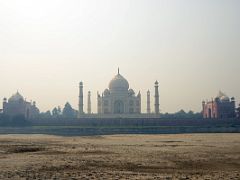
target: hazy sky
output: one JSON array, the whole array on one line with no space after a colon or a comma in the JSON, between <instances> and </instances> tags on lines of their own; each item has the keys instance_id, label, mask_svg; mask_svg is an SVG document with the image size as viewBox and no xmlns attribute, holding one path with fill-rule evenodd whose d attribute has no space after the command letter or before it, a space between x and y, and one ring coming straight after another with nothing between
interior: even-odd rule
<instances>
[{"instance_id":1,"label":"hazy sky","mask_svg":"<svg viewBox=\"0 0 240 180\"><path fill-rule=\"evenodd\" d=\"M158 80L160 84L160 100L162 112L174 112L181 109L199 111L201 110L201 100L206 99L211 99L221 90L231 96L235 96L238 102L240 101L240 85L239 81L240 63L240 0L234 0L40 0L1 0L0 5L0 67L1 71L0 78L1 85L0 90L0 98L9 97L18 90L25 97L29 100L36 100L41 111L45 111L59 105L62 107L68 100L73 107L77 109L78 99L78 84L81 79L84 83L85 97L85 110L88 89L92 91L92 98L93 110L96 111L96 91L102 92L107 87L109 82L117 72L117 68L120 67L120 72L129 82L131 88L142 93L142 110L146 112L146 91L150 89L153 98L154 87L154 81Z\"/></svg>"}]
</instances>

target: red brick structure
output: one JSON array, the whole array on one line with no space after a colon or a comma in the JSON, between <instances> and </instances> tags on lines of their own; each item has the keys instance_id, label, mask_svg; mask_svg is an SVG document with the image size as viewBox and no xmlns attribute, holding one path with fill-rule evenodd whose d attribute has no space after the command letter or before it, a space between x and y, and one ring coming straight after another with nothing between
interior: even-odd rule
<instances>
[{"instance_id":1,"label":"red brick structure","mask_svg":"<svg viewBox=\"0 0 240 180\"><path fill-rule=\"evenodd\" d=\"M237 116L240 120L240 103L237 109Z\"/></svg>"},{"instance_id":2,"label":"red brick structure","mask_svg":"<svg viewBox=\"0 0 240 180\"><path fill-rule=\"evenodd\" d=\"M223 93L221 92L219 92L219 94L216 98L206 102L204 100L202 103L203 112L202 110L203 116L203 118L232 118L236 117L235 106L235 100L236 99L232 98L231 99Z\"/></svg>"}]
</instances>

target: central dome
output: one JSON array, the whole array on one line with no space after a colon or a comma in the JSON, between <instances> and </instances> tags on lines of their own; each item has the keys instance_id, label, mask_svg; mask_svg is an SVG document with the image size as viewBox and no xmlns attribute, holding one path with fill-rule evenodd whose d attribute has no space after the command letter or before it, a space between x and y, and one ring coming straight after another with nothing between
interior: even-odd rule
<instances>
[{"instance_id":1,"label":"central dome","mask_svg":"<svg viewBox=\"0 0 240 180\"><path fill-rule=\"evenodd\" d=\"M16 94L12 95L9 99L9 101L14 102L22 100L24 100L23 96L18 92Z\"/></svg>"},{"instance_id":2,"label":"central dome","mask_svg":"<svg viewBox=\"0 0 240 180\"><path fill-rule=\"evenodd\" d=\"M128 90L129 88L129 84L127 80L121 75L120 74L118 70L118 74L110 81L109 86L110 91L117 90Z\"/></svg>"}]
</instances>

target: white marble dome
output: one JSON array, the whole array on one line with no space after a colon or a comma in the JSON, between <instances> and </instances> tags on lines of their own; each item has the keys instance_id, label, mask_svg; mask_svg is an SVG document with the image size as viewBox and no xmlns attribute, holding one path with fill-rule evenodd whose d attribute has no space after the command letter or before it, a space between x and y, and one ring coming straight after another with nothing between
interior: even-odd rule
<instances>
[{"instance_id":1,"label":"white marble dome","mask_svg":"<svg viewBox=\"0 0 240 180\"><path fill-rule=\"evenodd\" d=\"M9 99L9 101L17 101L24 100L23 96L18 92L16 94L12 95Z\"/></svg>"},{"instance_id":2,"label":"white marble dome","mask_svg":"<svg viewBox=\"0 0 240 180\"><path fill-rule=\"evenodd\" d=\"M134 91L134 90L129 88L129 83L120 73L118 68L118 72L110 82L107 90L106 88L102 94L102 96L98 95L97 101L98 107L97 105L98 113L98 114L107 115L114 115L111 117L123 117L120 115L135 114L141 114L141 97L140 92L137 96Z\"/></svg>"},{"instance_id":3,"label":"white marble dome","mask_svg":"<svg viewBox=\"0 0 240 180\"><path fill-rule=\"evenodd\" d=\"M110 91L107 89L105 89L104 92L104 96L106 96L110 95Z\"/></svg>"},{"instance_id":4,"label":"white marble dome","mask_svg":"<svg viewBox=\"0 0 240 180\"><path fill-rule=\"evenodd\" d=\"M127 80L121 75L119 73L110 81L109 85L109 89L110 91L121 90L128 90L129 88L129 84Z\"/></svg>"}]
</instances>

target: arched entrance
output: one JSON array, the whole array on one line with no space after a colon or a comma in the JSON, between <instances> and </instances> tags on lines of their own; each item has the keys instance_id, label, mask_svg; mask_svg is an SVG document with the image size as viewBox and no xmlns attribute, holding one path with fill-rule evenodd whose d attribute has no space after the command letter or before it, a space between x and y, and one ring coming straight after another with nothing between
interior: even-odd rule
<instances>
[{"instance_id":1,"label":"arched entrance","mask_svg":"<svg viewBox=\"0 0 240 180\"><path fill-rule=\"evenodd\" d=\"M118 100L116 102L115 100L114 107L114 114L123 114L124 112L124 103L122 101Z\"/></svg>"},{"instance_id":2,"label":"arched entrance","mask_svg":"<svg viewBox=\"0 0 240 180\"><path fill-rule=\"evenodd\" d=\"M212 111L209 107L208 112L208 118L212 118Z\"/></svg>"}]
</instances>

